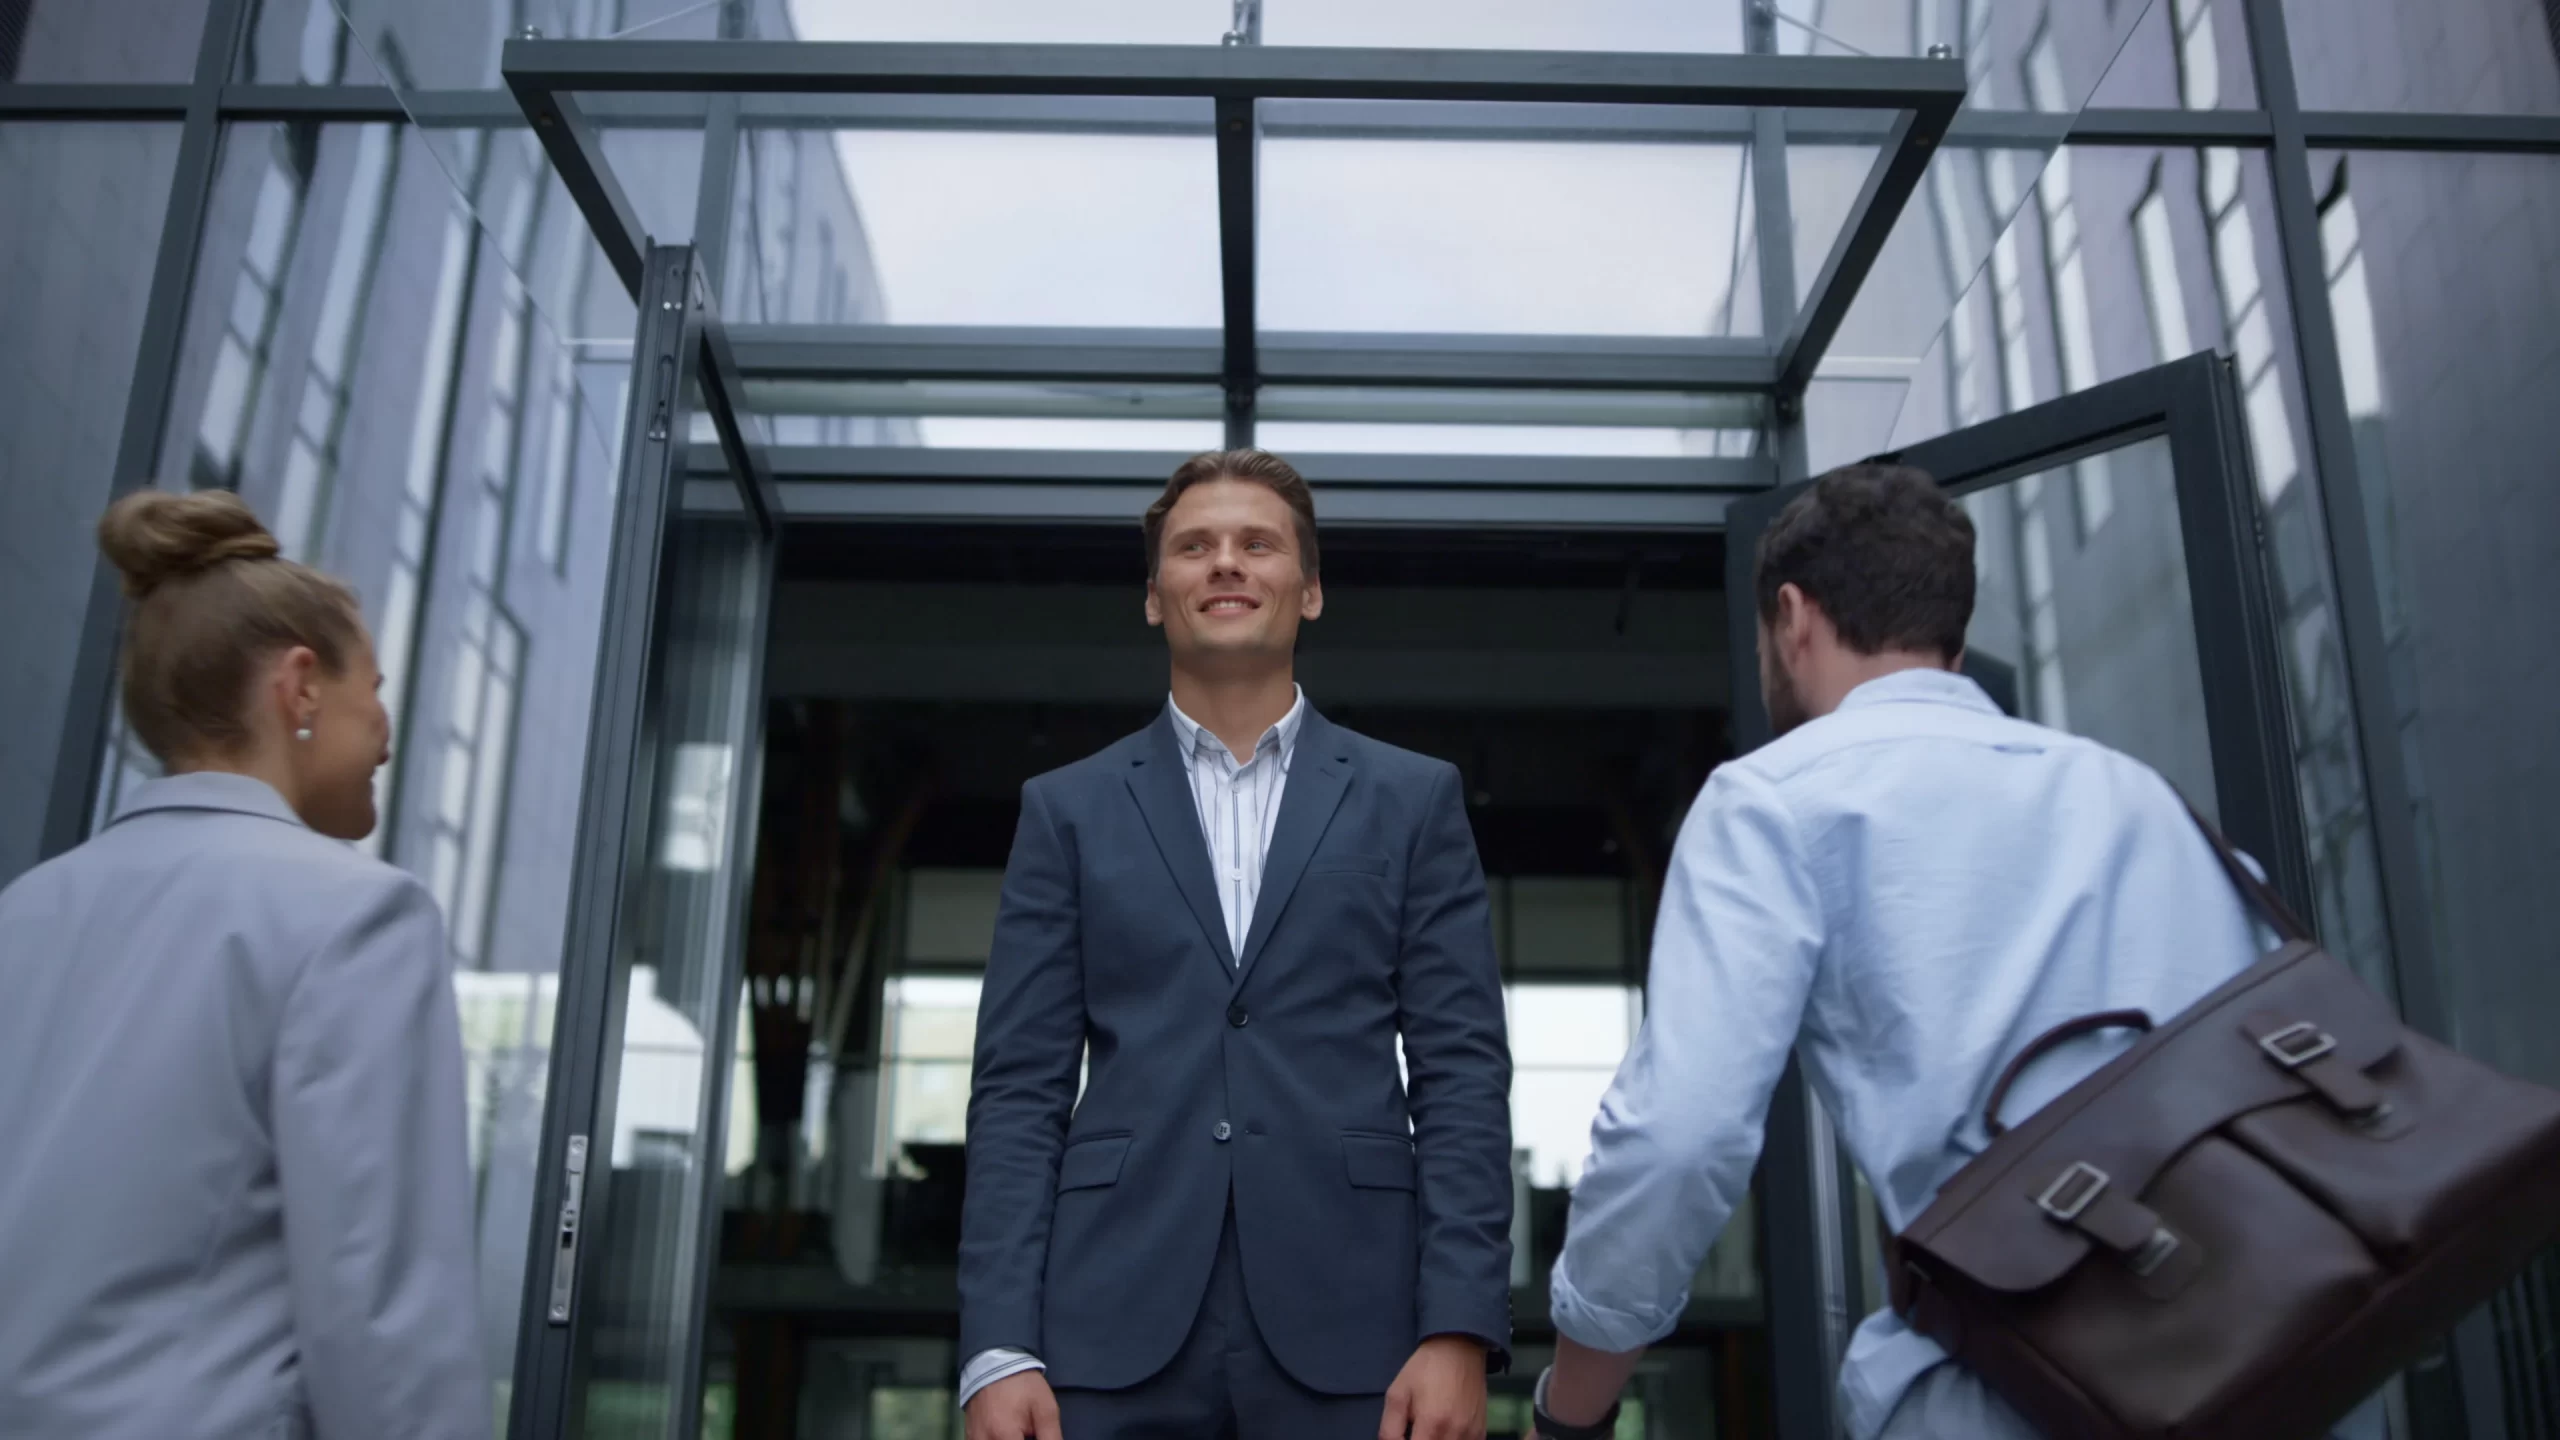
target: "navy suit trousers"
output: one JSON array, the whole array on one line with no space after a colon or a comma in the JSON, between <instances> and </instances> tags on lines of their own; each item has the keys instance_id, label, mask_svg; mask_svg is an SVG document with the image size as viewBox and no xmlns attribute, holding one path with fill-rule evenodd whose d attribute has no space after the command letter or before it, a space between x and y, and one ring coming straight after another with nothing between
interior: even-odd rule
<instances>
[{"instance_id":1,"label":"navy suit trousers","mask_svg":"<svg viewBox=\"0 0 2560 1440\"><path fill-rule=\"evenodd\" d=\"M1165 1369L1134 1386L1113 1390L1057 1388L1062 1433L1069 1440L1374 1440L1384 1411L1384 1394L1332 1395L1311 1390L1294 1380L1265 1343L1246 1294L1233 1207L1229 1207L1201 1309L1183 1343Z\"/></svg>"}]
</instances>

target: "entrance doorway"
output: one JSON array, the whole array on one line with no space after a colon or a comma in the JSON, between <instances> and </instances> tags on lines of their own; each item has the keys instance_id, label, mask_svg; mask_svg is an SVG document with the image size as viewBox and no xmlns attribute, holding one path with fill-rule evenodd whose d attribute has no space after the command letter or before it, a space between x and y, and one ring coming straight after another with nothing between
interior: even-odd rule
<instances>
[{"instance_id":1,"label":"entrance doorway","mask_svg":"<svg viewBox=\"0 0 2560 1440\"><path fill-rule=\"evenodd\" d=\"M1119 526L871 525L802 527L782 547L768 657L764 776L726 1154L732 1170L706 1329L706 1408L735 1411L738 1435L956 1435L953 1290L971 1029L1022 782L1144 726L1163 706L1163 644L1139 615L1143 562L1134 514ZM1339 724L1461 765L1511 1002L1520 1365L1497 1383L1496 1433L1523 1433L1530 1360L1549 1342L1543 1292L1596 1103L1640 1016L1644 939L1668 846L1689 797L1727 751L1720 543L1709 533L1449 532L1343 529L1326 536L1327 614L1305 636L1299 669L1311 699ZM1766 1434L1769 1405L1755 1228L1748 1213L1697 1276L1691 1313L1647 1368L1637 1406L1676 1435Z\"/></svg>"},{"instance_id":2,"label":"entrance doorway","mask_svg":"<svg viewBox=\"0 0 2560 1440\"><path fill-rule=\"evenodd\" d=\"M1685 396L1702 448L1676 457L1301 453L1326 518L1332 610L1308 642L1308 688L1336 719L1461 765L1488 870L1500 883L1520 1070L1519 1373L1498 1383L1505 1417L1541 1358L1539 1288L1576 1158L1570 1136L1612 1063L1588 1043L1537 1061L1520 999L1622 1045L1639 1013L1642 957L1670 829L1714 762L1760 741L1750 577L1752 542L1807 469L1806 393L1965 93L1958 63L1689 55L1604 65L1564 58L975 48L686 46L516 41L506 68L551 156L639 303L608 596L510 1417L513 1435L948 1434L957 1077L964 1078L970 975L1018 779L1136 726L1160 696L1161 664L1136 616L1134 519L1179 455L770 444L760 403L879 405L879 384L1105 377L1134 386L1209 380L1227 441L1250 443L1266 401L1390 411L1404 425L1436 406L1611 407L1630 395ZM1218 334L903 334L898 326L726 327L698 251L645 243L571 92L614 89L729 93L1176 96L1214 107L1227 315ZM1304 98L1727 108L1760 165L1786 165L1785 111L1835 111L1874 148L1848 216L1800 287L1785 188L1760 189L1762 322L1751 337L1599 344L1573 337L1280 335L1254 323L1257 104ZM2099 734L2181 778L2299 903L2307 891L2249 486L2223 364L2203 355L1916 446L1904 455L1968 498L1985 538L1977 656L2031 718ZM1628 1434L1829 1436L1831 1380L1852 1324L1882 1293L1864 1185L1792 1074L1774 1098L1752 1211L1699 1276L1696 1304L1647 1372Z\"/></svg>"}]
</instances>

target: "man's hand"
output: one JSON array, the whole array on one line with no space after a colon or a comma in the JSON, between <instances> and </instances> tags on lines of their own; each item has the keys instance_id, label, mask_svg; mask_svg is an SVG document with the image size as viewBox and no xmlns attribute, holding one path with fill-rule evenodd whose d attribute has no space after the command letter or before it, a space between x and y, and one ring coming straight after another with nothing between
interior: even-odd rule
<instances>
[{"instance_id":1,"label":"man's hand","mask_svg":"<svg viewBox=\"0 0 2560 1440\"><path fill-rule=\"evenodd\" d=\"M1422 1341L1387 1393L1378 1440L1460 1440L1484 1440L1487 1420L1486 1351L1482 1342L1463 1336L1436 1336Z\"/></svg>"},{"instance_id":2,"label":"man's hand","mask_svg":"<svg viewBox=\"0 0 2560 1440\"><path fill-rule=\"evenodd\" d=\"M971 1398L966 1410L966 1440L1062 1440L1059 1407L1042 1370L1026 1370L990 1384ZM1478 1406L1480 1434L1482 1406Z\"/></svg>"}]
</instances>

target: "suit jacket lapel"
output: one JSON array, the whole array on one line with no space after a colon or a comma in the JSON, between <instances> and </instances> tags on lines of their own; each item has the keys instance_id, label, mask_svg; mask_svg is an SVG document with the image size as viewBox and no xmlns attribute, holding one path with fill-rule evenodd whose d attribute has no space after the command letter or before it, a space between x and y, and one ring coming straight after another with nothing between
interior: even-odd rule
<instances>
[{"instance_id":1,"label":"suit jacket lapel","mask_svg":"<svg viewBox=\"0 0 2560 1440\"><path fill-rule=\"evenodd\" d=\"M1148 744L1127 775L1129 786L1174 881L1213 948L1213 955L1222 967L1232 970L1234 959L1185 760L1180 751L1170 713L1160 715L1148 732Z\"/></svg>"},{"instance_id":2,"label":"suit jacket lapel","mask_svg":"<svg viewBox=\"0 0 2560 1440\"><path fill-rule=\"evenodd\" d=\"M1336 730L1310 707L1304 718L1285 786L1272 840L1266 854L1262 882L1235 982L1240 990L1285 909L1348 786L1352 771L1348 756L1341 751Z\"/></svg>"}]
</instances>

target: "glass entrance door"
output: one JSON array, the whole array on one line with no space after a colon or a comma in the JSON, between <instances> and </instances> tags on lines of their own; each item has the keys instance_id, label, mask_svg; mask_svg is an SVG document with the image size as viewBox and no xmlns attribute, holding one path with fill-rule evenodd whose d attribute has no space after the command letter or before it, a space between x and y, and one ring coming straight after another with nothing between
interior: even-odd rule
<instances>
[{"instance_id":1,"label":"glass entrance door","mask_svg":"<svg viewBox=\"0 0 2560 1440\"><path fill-rule=\"evenodd\" d=\"M700 1334L715 1243L747 874L759 787L763 657L777 534L762 448L721 381L727 344L691 247L656 247L645 262L592 733L590 737L556 1042L509 1427L513 1437L575 1435L648 1439L700 1433ZM685 512L686 477L709 461L691 444L700 428L735 482L741 503L719 514Z\"/></svg>"},{"instance_id":2,"label":"glass entrance door","mask_svg":"<svg viewBox=\"0 0 2560 1440\"><path fill-rule=\"evenodd\" d=\"M1978 600L1968 636L1967 670L2013 715L2099 740L2156 767L2261 863L2298 913L2314 913L2254 491L2248 477L2237 404L2225 361L2201 354L1880 457L1922 468L1965 505L1977 529ZM1782 1435L1831 1434L1831 1383L1855 1322L1884 1303L1874 1207L1862 1179L1835 1147L1826 1118L1791 1068L1772 1106L1768 1158L1771 1313ZM1748 751L1770 737L1759 699L1753 562L1759 536L1801 484L1754 497L1729 510L1727 578L1736 751Z\"/></svg>"}]
</instances>

